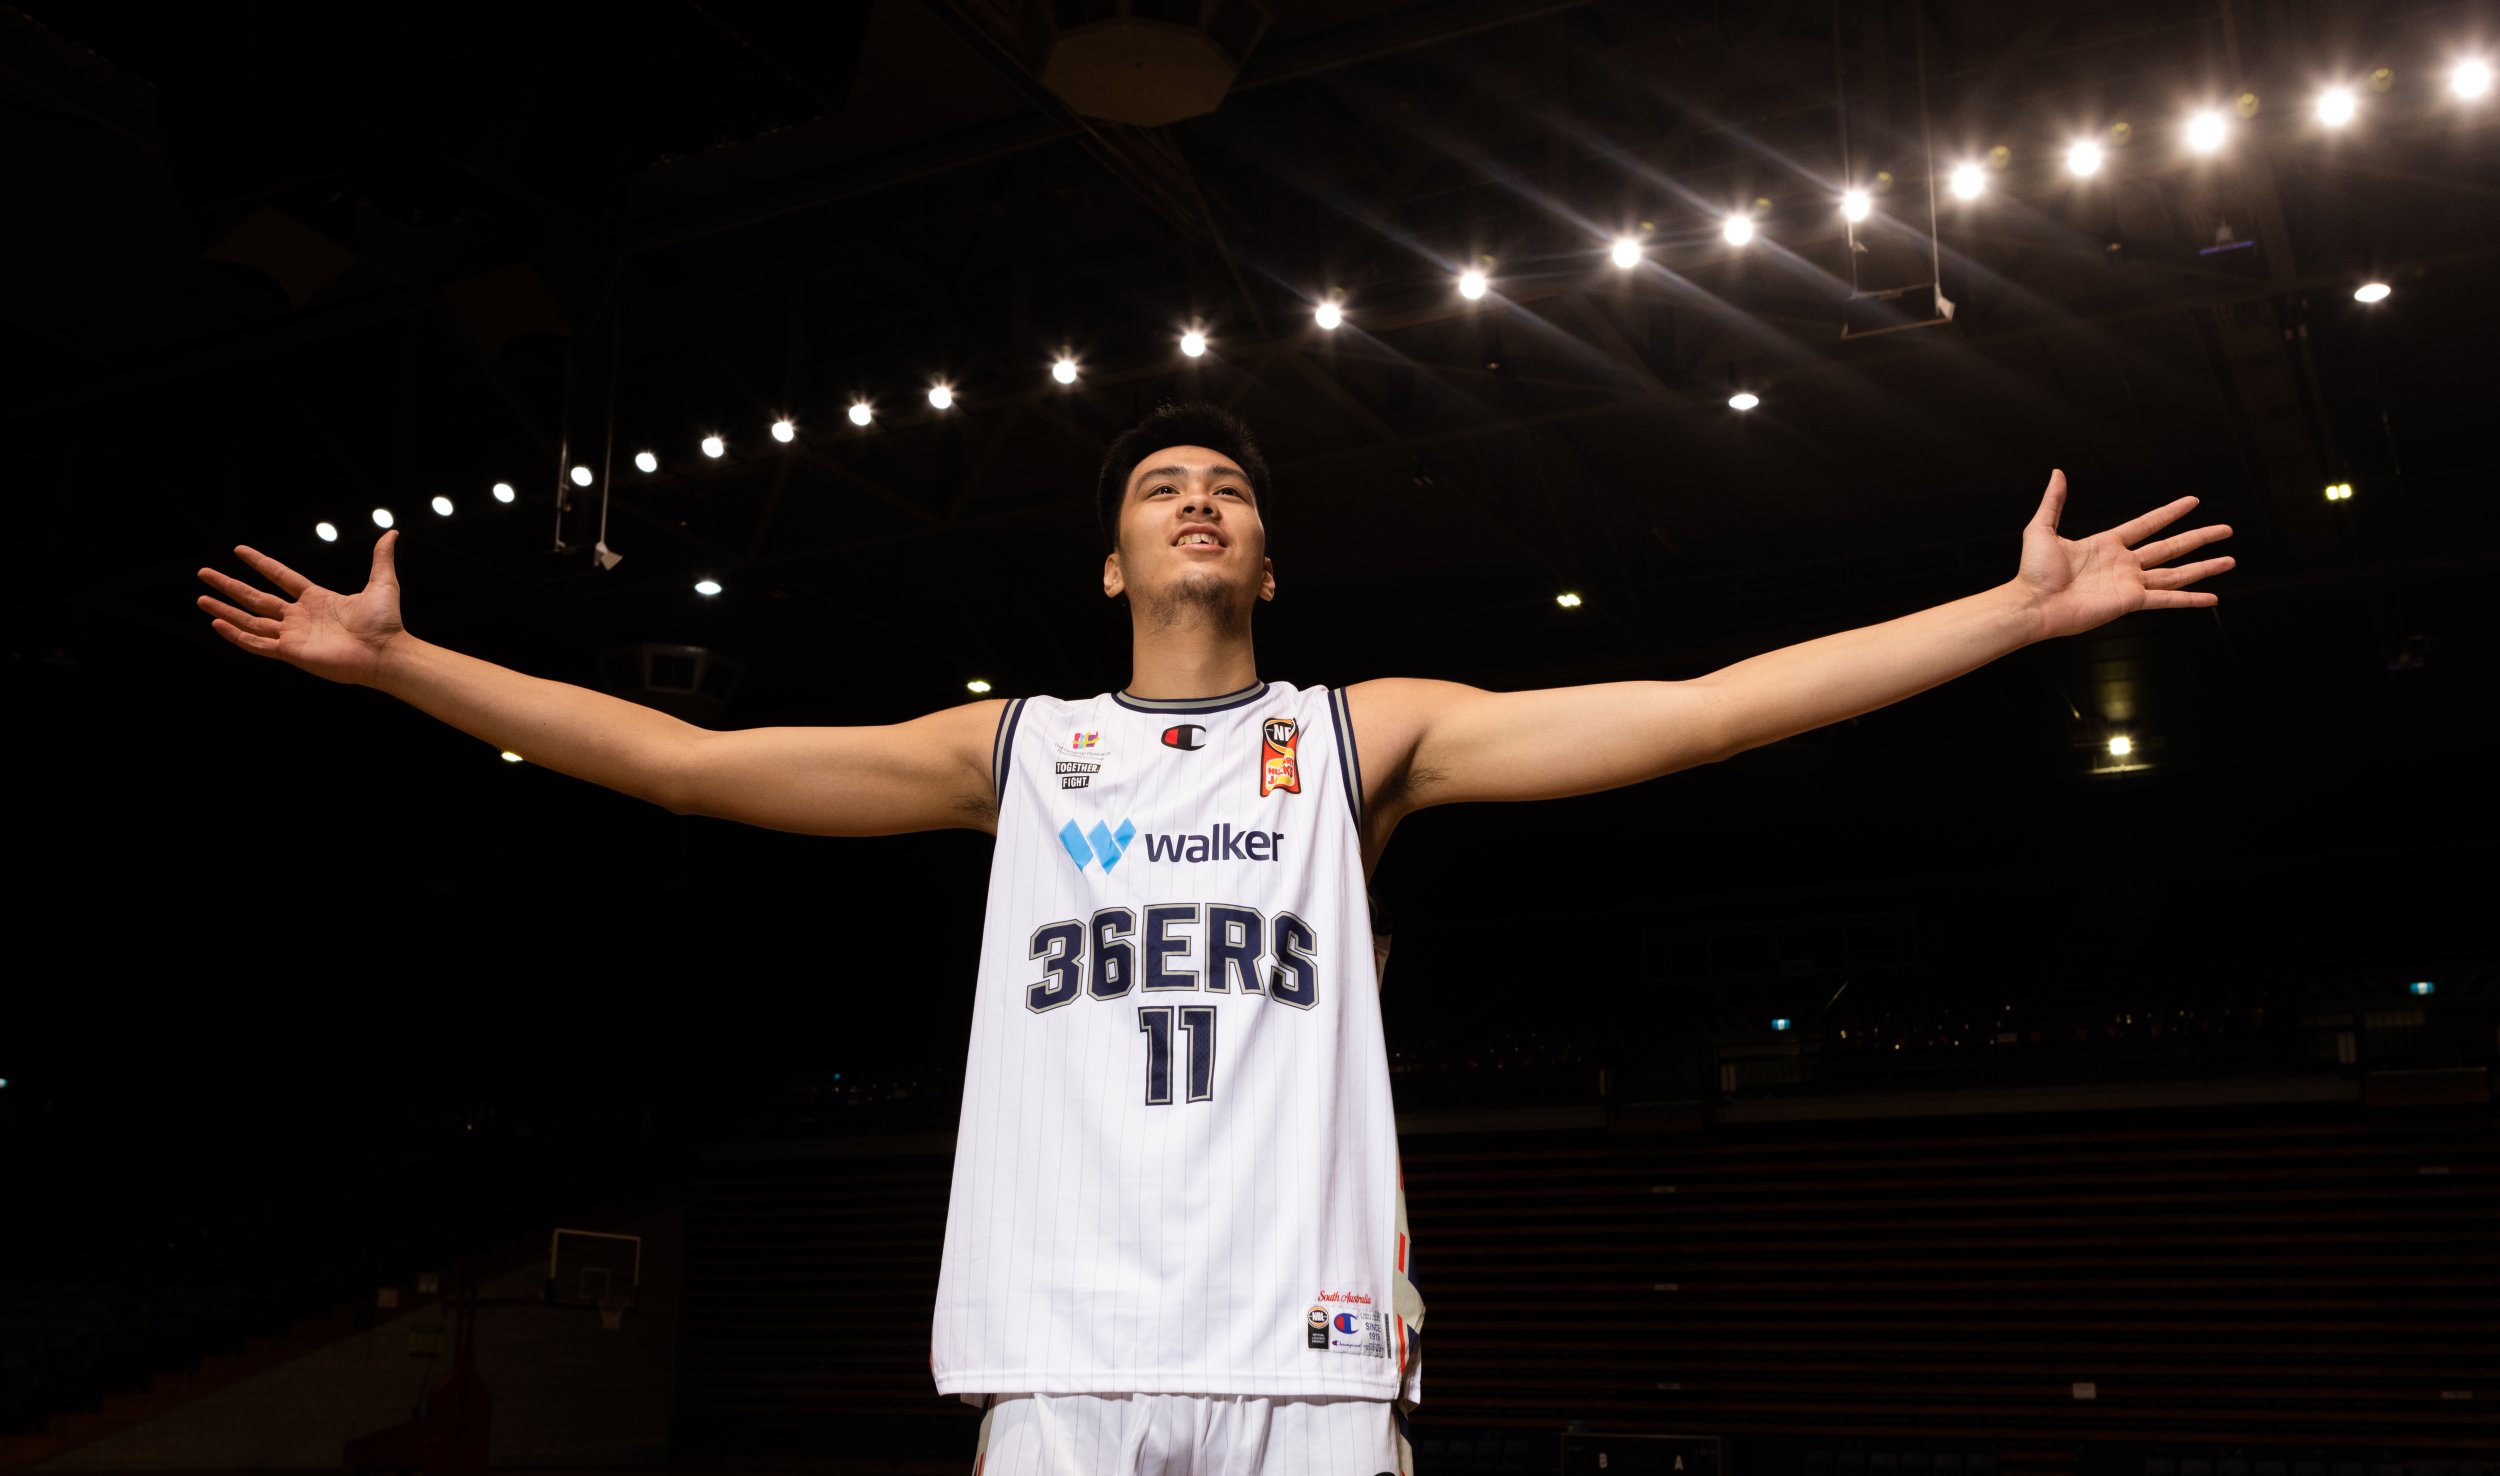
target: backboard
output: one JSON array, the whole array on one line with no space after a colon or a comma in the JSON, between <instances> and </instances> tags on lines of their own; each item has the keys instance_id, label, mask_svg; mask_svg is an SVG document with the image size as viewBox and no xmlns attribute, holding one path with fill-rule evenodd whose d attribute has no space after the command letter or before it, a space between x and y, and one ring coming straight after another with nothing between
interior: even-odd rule
<instances>
[{"instance_id":1,"label":"backboard","mask_svg":"<svg viewBox=\"0 0 2500 1476\"><path fill-rule=\"evenodd\" d=\"M639 1236L559 1227L553 1231L543 1300L548 1304L592 1308L622 1298L628 1310L637 1310L641 1240Z\"/></svg>"}]
</instances>

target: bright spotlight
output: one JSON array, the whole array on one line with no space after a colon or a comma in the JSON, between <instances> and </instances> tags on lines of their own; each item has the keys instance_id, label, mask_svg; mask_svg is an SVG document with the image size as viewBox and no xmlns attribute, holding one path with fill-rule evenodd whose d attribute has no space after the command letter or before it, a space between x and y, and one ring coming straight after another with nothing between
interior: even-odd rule
<instances>
[{"instance_id":1,"label":"bright spotlight","mask_svg":"<svg viewBox=\"0 0 2500 1476\"><path fill-rule=\"evenodd\" d=\"M316 523L316 534L323 542L336 542L338 537L338 532L335 526L326 520Z\"/></svg>"},{"instance_id":2,"label":"bright spotlight","mask_svg":"<svg viewBox=\"0 0 2500 1476\"><path fill-rule=\"evenodd\" d=\"M2215 111L2205 111L2192 116L2187 128L2187 141L2190 148L2199 153L2213 153L2222 146L2226 133L2226 125L2221 114Z\"/></svg>"},{"instance_id":3,"label":"bright spotlight","mask_svg":"<svg viewBox=\"0 0 2500 1476\"><path fill-rule=\"evenodd\" d=\"M697 593L706 596L715 596L722 592L722 586L716 581L707 578L699 581L695 584L694 588Z\"/></svg>"},{"instance_id":4,"label":"bright spotlight","mask_svg":"<svg viewBox=\"0 0 2500 1476\"><path fill-rule=\"evenodd\" d=\"M1481 299L1486 294L1488 283L1486 274L1480 270L1471 269L1462 273L1458 282L1458 289L1462 297L1471 300Z\"/></svg>"},{"instance_id":5,"label":"bright spotlight","mask_svg":"<svg viewBox=\"0 0 2500 1476\"><path fill-rule=\"evenodd\" d=\"M1640 244L1634 237L1626 236L1616 239L1611 246L1610 258L1618 268L1630 269L1640 264L1643 254Z\"/></svg>"},{"instance_id":6,"label":"bright spotlight","mask_svg":"<svg viewBox=\"0 0 2500 1476\"><path fill-rule=\"evenodd\" d=\"M392 515L388 509L377 507L371 513L372 519L376 526L387 530L393 526L394 520Z\"/></svg>"},{"instance_id":7,"label":"bright spotlight","mask_svg":"<svg viewBox=\"0 0 2500 1476\"><path fill-rule=\"evenodd\" d=\"M1853 189L1844 193L1842 204L1844 215L1850 222L1861 222L1867 219L1871 213L1871 197L1866 190Z\"/></svg>"},{"instance_id":8,"label":"bright spotlight","mask_svg":"<svg viewBox=\"0 0 2500 1476\"><path fill-rule=\"evenodd\" d=\"M501 759L510 763L520 763L524 761L521 755L508 750L502 750L500 754Z\"/></svg>"},{"instance_id":9,"label":"bright spotlight","mask_svg":"<svg viewBox=\"0 0 2500 1476\"><path fill-rule=\"evenodd\" d=\"M703 438L700 444L700 448L706 457L717 459L725 454L725 444L722 439L716 435L710 435Z\"/></svg>"},{"instance_id":10,"label":"bright spotlight","mask_svg":"<svg viewBox=\"0 0 2500 1476\"><path fill-rule=\"evenodd\" d=\"M856 401L849 407L848 418L855 426L866 427L871 423L873 412L869 404L864 401Z\"/></svg>"},{"instance_id":11,"label":"bright spotlight","mask_svg":"<svg viewBox=\"0 0 2500 1476\"><path fill-rule=\"evenodd\" d=\"M1565 592L1557 594L1556 599L1558 606L1567 609L1579 608L1583 602L1582 597L1574 592Z\"/></svg>"},{"instance_id":12,"label":"bright spotlight","mask_svg":"<svg viewBox=\"0 0 2500 1476\"><path fill-rule=\"evenodd\" d=\"M2330 90L2319 97L2316 107L2317 115L2320 121L2330 126L2343 126L2354 117L2357 105L2354 94L2348 89L2338 88Z\"/></svg>"},{"instance_id":13,"label":"bright spotlight","mask_svg":"<svg viewBox=\"0 0 2500 1476\"><path fill-rule=\"evenodd\" d=\"M2332 501L2349 500L2353 495L2353 488L2349 482L2328 485L2325 489L2326 499Z\"/></svg>"},{"instance_id":14,"label":"bright spotlight","mask_svg":"<svg viewBox=\"0 0 2500 1476\"><path fill-rule=\"evenodd\" d=\"M1976 198L1984 186L1984 174L1981 166L1975 163L1964 163L1954 169L1950 178L1950 189L1957 198L1968 200Z\"/></svg>"},{"instance_id":15,"label":"bright spotlight","mask_svg":"<svg viewBox=\"0 0 2500 1476\"><path fill-rule=\"evenodd\" d=\"M1205 354L1207 343L1206 337L1201 331L1193 329L1184 333L1180 340L1180 347L1185 356L1195 358Z\"/></svg>"},{"instance_id":16,"label":"bright spotlight","mask_svg":"<svg viewBox=\"0 0 2500 1476\"><path fill-rule=\"evenodd\" d=\"M452 515L454 509L451 500L446 496L438 495L431 499L431 507L440 516L448 517Z\"/></svg>"},{"instance_id":17,"label":"bright spotlight","mask_svg":"<svg viewBox=\"0 0 2500 1476\"><path fill-rule=\"evenodd\" d=\"M931 386L927 393L927 399L933 408L944 410L952 406L953 398L950 386L940 383Z\"/></svg>"},{"instance_id":18,"label":"bright spotlight","mask_svg":"<svg viewBox=\"0 0 2500 1476\"><path fill-rule=\"evenodd\" d=\"M795 439L795 425L787 418L776 420L771 428L771 435L778 443L789 444Z\"/></svg>"},{"instance_id":19,"label":"bright spotlight","mask_svg":"<svg viewBox=\"0 0 2500 1476\"><path fill-rule=\"evenodd\" d=\"M570 476L575 485L586 488L590 486L594 480L592 471L587 466L577 465L571 469Z\"/></svg>"},{"instance_id":20,"label":"bright spotlight","mask_svg":"<svg viewBox=\"0 0 2500 1476\"><path fill-rule=\"evenodd\" d=\"M2129 737L2121 735L2112 737L2108 743L2108 751L2114 757L2124 758L2132 753L2132 742Z\"/></svg>"},{"instance_id":21,"label":"bright spotlight","mask_svg":"<svg viewBox=\"0 0 2500 1476\"><path fill-rule=\"evenodd\" d=\"M2080 141L2071 146L2066 157L2067 166L2071 173L2079 177L2090 176L2099 170L2103 161L2102 151L2097 144L2089 141Z\"/></svg>"},{"instance_id":22,"label":"bright spotlight","mask_svg":"<svg viewBox=\"0 0 2500 1476\"><path fill-rule=\"evenodd\" d=\"M1740 391L1729 398L1728 403L1731 408L1741 411L1746 411L1756 407L1760 402L1759 397L1751 392Z\"/></svg>"},{"instance_id":23,"label":"bright spotlight","mask_svg":"<svg viewBox=\"0 0 2500 1476\"><path fill-rule=\"evenodd\" d=\"M1334 301L1326 301L1317 305L1314 314L1315 323L1320 329L1333 331L1343 322L1341 310Z\"/></svg>"},{"instance_id":24,"label":"bright spotlight","mask_svg":"<svg viewBox=\"0 0 2500 1476\"><path fill-rule=\"evenodd\" d=\"M1730 244L1741 246L1752 240L1755 226L1748 215L1732 214L1726 218L1721 233Z\"/></svg>"},{"instance_id":25,"label":"bright spotlight","mask_svg":"<svg viewBox=\"0 0 2500 1476\"><path fill-rule=\"evenodd\" d=\"M2491 85L2491 69L2488 63L2479 59L2468 59L2458 63L2452 70L2450 77L2451 89L2457 97L2470 99L2481 97L2487 93Z\"/></svg>"},{"instance_id":26,"label":"bright spotlight","mask_svg":"<svg viewBox=\"0 0 2500 1476\"><path fill-rule=\"evenodd\" d=\"M652 451L644 450L637 453L633 461L637 469L646 474L656 473L659 465L656 456Z\"/></svg>"},{"instance_id":27,"label":"bright spotlight","mask_svg":"<svg viewBox=\"0 0 2500 1476\"><path fill-rule=\"evenodd\" d=\"M1072 358L1063 356L1052 365L1052 376L1059 384L1073 384L1077 377L1077 364Z\"/></svg>"},{"instance_id":28,"label":"bright spotlight","mask_svg":"<svg viewBox=\"0 0 2500 1476\"><path fill-rule=\"evenodd\" d=\"M492 494L498 502L509 504L515 500L516 493L511 484L504 482L497 482L492 489Z\"/></svg>"},{"instance_id":29,"label":"bright spotlight","mask_svg":"<svg viewBox=\"0 0 2500 1476\"><path fill-rule=\"evenodd\" d=\"M2392 290L2389 284L2379 281L2372 281L2362 285L2355 290L2354 299L2363 303L2376 303L2387 298Z\"/></svg>"},{"instance_id":30,"label":"bright spotlight","mask_svg":"<svg viewBox=\"0 0 2500 1476\"><path fill-rule=\"evenodd\" d=\"M988 681L976 678L968 681L966 685L968 691L976 695L986 694L992 690L992 685Z\"/></svg>"}]
</instances>

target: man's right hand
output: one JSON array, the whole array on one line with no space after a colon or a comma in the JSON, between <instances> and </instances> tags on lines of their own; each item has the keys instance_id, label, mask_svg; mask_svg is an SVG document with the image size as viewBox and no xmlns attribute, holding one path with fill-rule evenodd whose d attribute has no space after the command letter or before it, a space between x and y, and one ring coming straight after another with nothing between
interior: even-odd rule
<instances>
[{"instance_id":1,"label":"man's right hand","mask_svg":"<svg viewBox=\"0 0 2500 1476\"><path fill-rule=\"evenodd\" d=\"M356 595L342 595L318 585L278 561L247 546L237 546L235 553L287 596L280 598L215 570L201 567L197 577L227 597L226 601L202 595L196 603L213 617L212 628L233 644L254 654L280 660L332 681L371 686L379 684L383 651L404 634L393 556L397 531L392 529L376 542L368 584Z\"/></svg>"}]
</instances>

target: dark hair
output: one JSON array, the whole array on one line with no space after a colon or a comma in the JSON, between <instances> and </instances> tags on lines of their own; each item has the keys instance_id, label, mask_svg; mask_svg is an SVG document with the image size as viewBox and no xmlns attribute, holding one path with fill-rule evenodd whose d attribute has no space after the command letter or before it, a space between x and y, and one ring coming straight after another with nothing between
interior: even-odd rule
<instances>
[{"instance_id":1,"label":"dark hair","mask_svg":"<svg viewBox=\"0 0 2500 1476\"><path fill-rule=\"evenodd\" d=\"M1180 445L1204 446L1227 455L1249 479L1263 524L1270 506L1269 469L1247 425L1226 410L1205 402L1165 403L1116 439L1109 448L1098 480L1098 517L1107 552L1116 549L1120 515L1128 480L1145 458L1161 450Z\"/></svg>"}]
</instances>

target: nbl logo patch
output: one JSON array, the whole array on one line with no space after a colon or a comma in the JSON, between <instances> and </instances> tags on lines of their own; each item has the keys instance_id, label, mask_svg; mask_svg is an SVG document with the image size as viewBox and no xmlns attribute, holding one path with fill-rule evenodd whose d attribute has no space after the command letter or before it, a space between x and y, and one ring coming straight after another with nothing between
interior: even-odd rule
<instances>
[{"instance_id":1,"label":"nbl logo patch","mask_svg":"<svg viewBox=\"0 0 2500 1476\"><path fill-rule=\"evenodd\" d=\"M1296 749L1298 741L1298 723L1293 718L1269 718L1262 723L1262 745L1259 774L1259 794L1263 798L1276 790L1299 794L1298 760Z\"/></svg>"}]
</instances>

